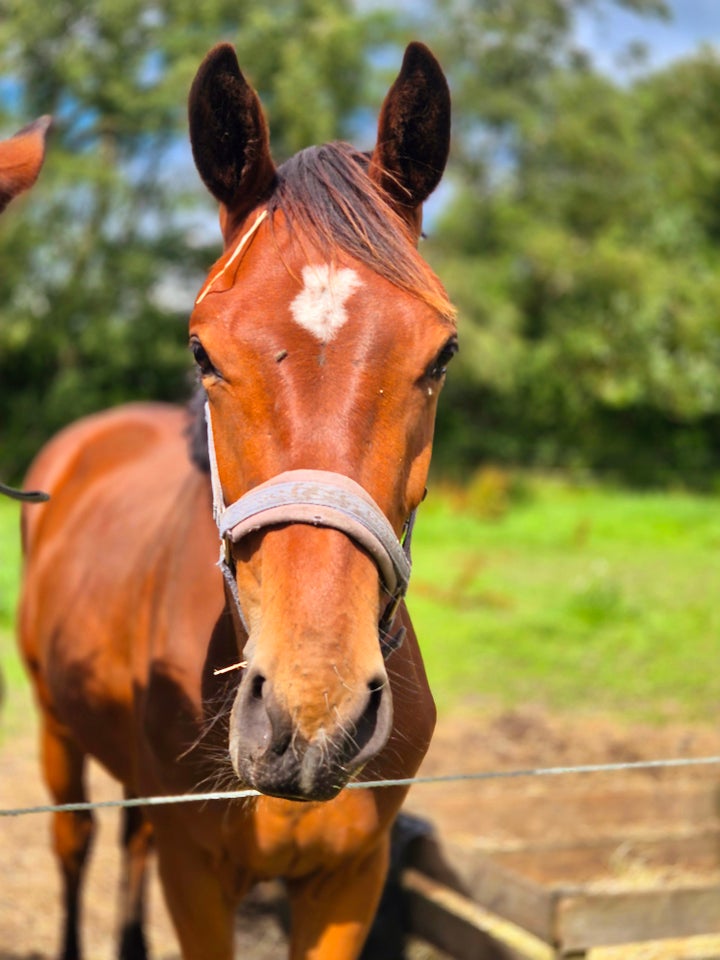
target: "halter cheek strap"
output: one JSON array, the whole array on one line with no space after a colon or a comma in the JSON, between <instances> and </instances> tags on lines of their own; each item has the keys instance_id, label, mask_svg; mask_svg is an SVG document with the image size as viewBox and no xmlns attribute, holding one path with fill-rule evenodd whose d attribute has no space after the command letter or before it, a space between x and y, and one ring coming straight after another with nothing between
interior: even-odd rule
<instances>
[{"instance_id":1,"label":"halter cheek strap","mask_svg":"<svg viewBox=\"0 0 720 960\"><path fill-rule=\"evenodd\" d=\"M385 657L401 644L405 631L402 627L391 637L390 631L401 601L406 594L411 572L410 547L415 511L407 521L401 542L397 537L389 521L365 489L349 477L335 472L316 470L291 470L278 475L252 489L229 506L225 506L218 474L209 404L206 413L215 518L221 538L220 566L246 632L247 628L241 609L230 546L252 533L268 527L294 523L300 523L339 530L366 550L377 566L381 581L390 598L379 621L380 642Z\"/></svg>"}]
</instances>

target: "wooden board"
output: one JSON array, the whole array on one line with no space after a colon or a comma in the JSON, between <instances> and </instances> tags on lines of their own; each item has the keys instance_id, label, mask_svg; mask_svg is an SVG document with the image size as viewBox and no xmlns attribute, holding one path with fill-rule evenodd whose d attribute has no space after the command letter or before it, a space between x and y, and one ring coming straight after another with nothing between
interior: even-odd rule
<instances>
[{"instance_id":1,"label":"wooden board","mask_svg":"<svg viewBox=\"0 0 720 960\"><path fill-rule=\"evenodd\" d=\"M720 886L713 888L690 888L644 891L633 891L614 894L587 893L558 895L557 905L555 941L564 952L584 952L593 947L628 943L634 941L689 937L717 933L720 928Z\"/></svg>"},{"instance_id":2,"label":"wooden board","mask_svg":"<svg viewBox=\"0 0 720 960\"><path fill-rule=\"evenodd\" d=\"M676 938L642 942L609 947L600 947L590 950L586 956L587 960L720 960L720 934L709 936L700 936L680 939Z\"/></svg>"},{"instance_id":3,"label":"wooden board","mask_svg":"<svg viewBox=\"0 0 720 960\"><path fill-rule=\"evenodd\" d=\"M720 883L716 872L693 882L652 882L640 873L592 882L571 882L575 859L586 864L606 864L613 849L622 849L623 840L606 838L600 843L576 847L487 852L476 849L470 839L440 843L435 836L423 837L412 850L411 864L417 871L447 886L470 902L518 927L561 953L583 953L595 948L640 941L713 935L720 931ZM672 837L637 840L634 848L643 864L712 866L720 855L720 832L713 829L687 835L681 831ZM413 915L427 932L430 914L416 904ZM463 958L473 954L450 954Z\"/></svg>"},{"instance_id":4,"label":"wooden board","mask_svg":"<svg viewBox=\"0 0 720 960\"><path fill-rule=\"evenodd\" d=\"M473 850L472 845L459 842L442 843L432 834L416 840L408 860L409 865L421 873L442 883L481 906L547 942L551 942L554 930L554 907L552 893L501 866L490 858Z\"/></svg>"},{"instance_id":5,"label":"wooden board","mask_svg":"<svg viewBox=\"0 0 720 960\"><path fill-rule=\"evenodd\" d=\"M555 952L550 946L513 924L493 915L459 893L415 870L404 871L403 884L406 895L409 921L413 934L447 953L456 960L553 960Z\"/></svg>"}]
</instances>

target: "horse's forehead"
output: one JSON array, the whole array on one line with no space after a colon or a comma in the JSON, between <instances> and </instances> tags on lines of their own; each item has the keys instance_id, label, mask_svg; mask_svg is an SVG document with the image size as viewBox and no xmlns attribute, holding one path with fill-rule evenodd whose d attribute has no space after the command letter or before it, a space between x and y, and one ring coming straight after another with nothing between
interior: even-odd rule
<instances>
[{"instance_id":1,"label":"horse's forehead","mask_svg":"<svg viewBox=\"0 0 720 960\"><path fill-rule=\"evenodd\" d=\"M301 277L302 287L290 303L290 313L294 322L314 336L318 340L327 344L349 320L349 302L355 293L363 286L363 282L357 270L347 266L341 267L326 263L313 263L303 267Z\"/></svg>"},{"instance_id":2,"label":"horse's forehead","mask_svg":"<svg viewBox=\"0 0 720 960\"><path fill-rule=\"evenodd\" d=\"M224 345L230 349L233 341L260 338L264 341L275 331L285 336L292 331L322 346L341 338L348 345L355 334L378 337L384 341L400 338L409 332L402 317L409 318L416 335L422 338L423 316L437 319L437 312L413 294L397 286L363 262L337 248L322 249L287 227L276 213L272 227L261 219L255 220L215 266L198 299L191 324L195 329L214 327L221 336L230 336Z\"/></svg>"}]
</instances>

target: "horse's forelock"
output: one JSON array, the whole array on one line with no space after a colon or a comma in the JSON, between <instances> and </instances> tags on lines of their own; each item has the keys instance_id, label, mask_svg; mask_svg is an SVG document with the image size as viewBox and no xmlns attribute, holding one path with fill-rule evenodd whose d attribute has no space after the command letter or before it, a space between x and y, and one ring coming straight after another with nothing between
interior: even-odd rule
<instances>
[{"instance_id":1,"label":"horse's forelock","mask_svg":"<svg viewBox=\"0 0 720 960\"><path fill-rule=\"evenodd\" d=\"M335 247L363 263L395 285L427 302L445 317L454 320L455 310L437 278L417 251L407 224L367 173L368 157L346 143L332 143L302 150L279 168L277 187L268 205L270 215L281 210L286 221L308 241L328 253Z\"/></svg>"}]
</instances>

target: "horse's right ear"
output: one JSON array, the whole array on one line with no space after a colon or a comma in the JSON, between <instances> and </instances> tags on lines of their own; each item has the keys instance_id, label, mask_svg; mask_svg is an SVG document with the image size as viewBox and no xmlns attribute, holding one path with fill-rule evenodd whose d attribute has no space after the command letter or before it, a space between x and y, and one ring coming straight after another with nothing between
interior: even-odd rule
<instances>
[{"instance_id":1,"label":"horse's right ear","mask_svg":"<svg viewBox=\"0 0 720 960\"><path fill-rule=\"evenodd\" d=\"M230 240L237 226L254 206L268 195L275 181L275 166L270 153L268 129L258 97L241 72L234 49L230 44L220 44L210 51L198 70L189 95L189 123L191 144L196 167L209 192L226 208L220 214L226 241Z\"/></svg>"}]
</instances>

